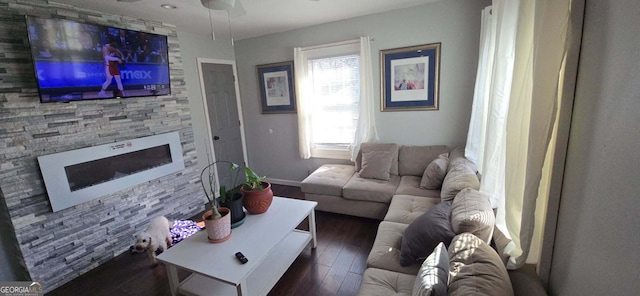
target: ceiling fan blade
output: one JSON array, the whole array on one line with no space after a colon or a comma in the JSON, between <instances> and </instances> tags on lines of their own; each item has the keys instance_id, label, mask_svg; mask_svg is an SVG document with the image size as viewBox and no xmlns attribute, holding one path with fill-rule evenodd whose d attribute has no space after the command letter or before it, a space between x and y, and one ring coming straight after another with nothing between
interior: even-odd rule
<instances>
[{"instance_id":1,"label":"ceiling fan blade","mask_svg":"<svg viewBox=\"0 0 640 296\"><path fill-rule=\"evenodd\" d=\"M233 8L229 10L229 17L238 17L246 15L246 12L240 0L236 0Z\"/></svg>"}]
</instances>

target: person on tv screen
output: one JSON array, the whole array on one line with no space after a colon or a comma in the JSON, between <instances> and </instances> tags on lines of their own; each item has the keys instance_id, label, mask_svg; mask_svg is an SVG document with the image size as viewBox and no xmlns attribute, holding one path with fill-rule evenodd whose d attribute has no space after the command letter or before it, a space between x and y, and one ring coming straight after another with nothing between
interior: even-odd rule
<instances>
[{"instance_id":1,"label":"person on tv screen","mask_svg":"<svg viewBox=\"0 0 640 296\"><path fill-rule=\"evenodd\" d=\"M143 32L139 32L138 35L137 47L136 52L137 62L142 63L146 63L150 62L152 51L152 42L150 38L147 34Z\"/></svg>"},{"instance_id":2,"label":"person on tv screen","mask_svg":"<svg viewBox=\"0 0 640 296\"><path fill-rule=\"evenodd\" d=\"M118 35L117 39L118 47L123 53L123 59L127 62L135 62L135 59L133 50L136 46L135 45L135 40L123 29L118 29Z\"/></svg>"},{"instance_id":3,"label":"person on tv screen","mask_svg":"<svg viewBox=\"0 0 640 296\"><path fill-rule=\"evenodd\" d=\"M102 88L98 95L102 98L110 97L105 93L107 88L111 85L113 79L115 78L118 90L115 94L115 97L124 97L123 87L120 74L120 70L118 64L123 64L123 56L121 52L115 46L115 42L104 44L102 51L104 60L105 70L106 79L102 86Z\"/></svg>"}]
</instances>

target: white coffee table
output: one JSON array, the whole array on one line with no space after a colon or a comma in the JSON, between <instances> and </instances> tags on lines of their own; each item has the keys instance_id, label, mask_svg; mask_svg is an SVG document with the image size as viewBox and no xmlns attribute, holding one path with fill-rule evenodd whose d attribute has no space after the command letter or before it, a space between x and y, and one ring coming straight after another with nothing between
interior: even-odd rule
<instances>
[{"instance_id":1,"label":"white coffee table","mask_svg":"<svg viewBox=\"0 0 640 296\"><path fill-rule=\"evenodd\" d=\"M311 240L312 247L316 248L315 208L318 202L278 197L274 197L272 204L266 213L258 215L248 215L244 224L232 230L232 237L226 242L214 244L208 242L206 230L200 231L167 250L157 257L158 261L162 262L166 265L172 295L182 294L191 295L266 295ZM194 273L180 283L177 274L177 267ZM309 217L309 231L305 231L294 229L307 217ZM243 265L233 256L237 252L242 252L249 261Z\"/></svg>"}]
</instances>

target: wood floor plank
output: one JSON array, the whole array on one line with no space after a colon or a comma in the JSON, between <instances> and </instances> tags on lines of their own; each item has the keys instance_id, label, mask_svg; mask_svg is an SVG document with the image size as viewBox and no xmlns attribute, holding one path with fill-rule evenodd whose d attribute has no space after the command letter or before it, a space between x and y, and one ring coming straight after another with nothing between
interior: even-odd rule
<instances>
[{"instance_id":1,"label":"wood floor plank","mask_svg":"<svg viewBox=\"0 0 640 296\"><path fill-rule=\"evenodd\" d=\"M304 277L299 282L291 283L287 283L287 285L295 286L295 292L291 295L311 295L318 295L319 291L323 289L321 284L330 270L330 267L325 266L317 264L313 264L308 266L308 271ZM274 294L270 294L273 296L278 296L280 295Z\"/></svg>"},{"instance_id":2,"label":"wood floor plank","mask_svg":"<svg viewBox=\"0 0 640 296\"><path fill-rule=\"evenodd\" d=\"M355 257L349 269L349 272L361 275L363 274L366 268L368 255L371 249L372 248L359 247L358 246L356 251L354 251L355 255Z\"/></svg>"},{"instance_id":3,"label":"wood floor plank","mask_svg":"<svg viewBox=\"0 0 640 296\"><path fill-rule=\"evenodd\" d=\"M324 295L357 295L361 279L361 275L366 267L366 259L373 243L379 222L375 220L316 211L318 246L315 250L307 246L269 293L273 296ZM61 296L91 295L102 296L128 295L137 296L153 295L166 296L170 295L169 286L165 267L161 263L151 268L146 254L132 254L125 252L90 271L46 294L48 295ZM301 199L305 197L299 187L272 185L274 195ZM181 280L185 279L190 273L179 270L178 275ZM298 228L308 230L308 221L303 221ZM189 219L198 220L202 215L198 214Z\"/></svg>"},{"instance_id":4,"label":"wood floor plank","mask_svg":"<svg viewBox=\"0 0 640 296\"><path fill-rule=\"evenodd\" d=\"M348 273L345 277L343 281L341 286L336 295L339 296L346 296L357 295L359 290L360 285L362 280L362 274Z\"/></svg>"},{"instance_id":5,"label":"wood floor plank","mask_svg":"<svg viewBox=\"0 0 640 296\"><path fill-rule=\"evenodd\" d=\"M328 273L321 285L323 287L321 295L336 295L341 287L344 280L347 275L356 255L351 251L349 245L344 245Z\"/></svg>"}]
</instances>

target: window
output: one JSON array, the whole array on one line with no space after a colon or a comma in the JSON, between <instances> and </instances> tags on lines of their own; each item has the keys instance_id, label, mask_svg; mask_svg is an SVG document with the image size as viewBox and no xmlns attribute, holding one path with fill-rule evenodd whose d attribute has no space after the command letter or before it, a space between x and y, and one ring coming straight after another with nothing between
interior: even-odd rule
<instances>
[{"instance_id":1,"label":"window","mask_svg":"<svg viewBox=\"0 0 640 296\"><path fill-rule=\"evenodd\" d=\"M313 59L308 61L308 73L311 83L313 113L311 123L312 156L317 157L329 153L340 153L339 151L347 152L354 136L358 121L360 90L359 61L359 55L349 55L327 58Z\"/></svg>"},{"instance_id":2,"label":"window","mask_svg":"<svg viewBox=\"0 0 640 296\"><path fill-rule=\"evenodd\" d=\"M358 124L360 103L360 47L358 42L352 42L348 44L343 44L303 49L302 53L304 69L304 82L306 86L299 99L306 107L307 125L306 129L308 133L307 138L311 157L349 159L351 155L350 150Z\"/></svg>"}]
</instances>

